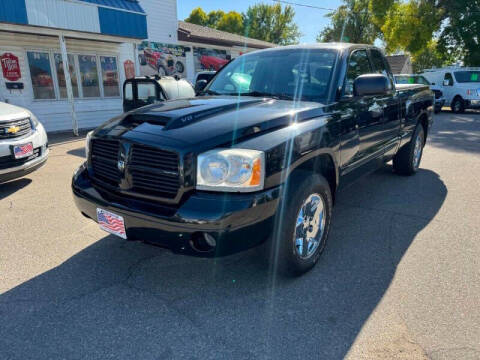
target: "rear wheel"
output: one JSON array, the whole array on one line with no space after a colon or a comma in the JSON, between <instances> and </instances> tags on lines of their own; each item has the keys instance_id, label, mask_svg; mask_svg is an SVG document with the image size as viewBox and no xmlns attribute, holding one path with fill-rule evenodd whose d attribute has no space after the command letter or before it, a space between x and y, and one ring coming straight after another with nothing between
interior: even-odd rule
<instances>
[{"instance_id":1,"label":"rear wheel","mask_svg":"<svg viewBox=\"0 0 480 360\"><path fill-rule=\"evenodd\" d=\"M139 54L139 61L140 65L144 66L144 65L148 64L147 63L145 55L141 54Z\"/></svg>"},{"instance_id":2,"label":"rear wheel","mask_svg":"<svg viewBox=\"0 0 480 360\"><path fill-rule=\"evenodd\" d=\"M393 165L394 169L398 174L405 175L411 175L415 174L418 170L421 160L423 153L423 149L425 141L425 135L423 127L421 124L418 124L415 130L411 140L408 144L404 145L393 158Z\"/></svg>"},{"instance_id":3,"label":"rear wheel","mask_svg":"<svg viewBox=\"0 0 480 360\"><path fill-rule=\"evenodd\" d=\"M453 112L456 113L463 113L465 110L465 105L463 99L460 97L456 97L453 101L451 107Z\"/></svg>"},{"instance_id":4,"label":"rear wheel","mask_svg":"<svg viewBox=\"0 0 480 360\"><path fill-rule=\"evenodd\" d=\"M292 275L300 275L311 269L317 262L325 248L330 226L332 207L332 198L330 188L326 179L321 175L305 172L290 181L289 191L286 195L286 201L281 208L281 215L278 220L277 231L272 242L273 248L271 252L272 256L272 263L275 269L285 274Z\"/></svg>"}]
</instances>

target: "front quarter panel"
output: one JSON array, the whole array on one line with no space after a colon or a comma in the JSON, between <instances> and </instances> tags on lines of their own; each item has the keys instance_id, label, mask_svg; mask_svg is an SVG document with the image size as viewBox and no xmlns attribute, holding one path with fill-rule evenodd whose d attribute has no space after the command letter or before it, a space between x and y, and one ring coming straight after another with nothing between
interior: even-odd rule
<instances>
[{"instance_id":1,"label":"front quarter panel","mask_svg":"<svg viewBox=\"0 0 480 360\"><path fill-rule=\"evenodd\" d=\"M267 134L239 143L234 147L260 150L265 152L266 166L265 187L266 189L277 186L283 183L293 171L309 161L320 155L327 154L334 160L336 170L338 167L335 155L338 149L338 137L335 133L335 122L332 116L322 116L298 123L293 123L289 126Z\"/></svg>"}]
</instances>

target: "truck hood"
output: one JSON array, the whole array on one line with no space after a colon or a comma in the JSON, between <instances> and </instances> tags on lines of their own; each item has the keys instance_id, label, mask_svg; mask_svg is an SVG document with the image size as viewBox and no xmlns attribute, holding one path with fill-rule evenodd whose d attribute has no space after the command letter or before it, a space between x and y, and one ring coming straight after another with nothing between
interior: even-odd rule
<instances>
[{"instance_id":1,"label":"truck hood","mask_svg":"<svg viewBox=\"0 0 480 360\"><path fill-rule=\"evenodd\" d=\"M26 110L20 107L9 104L2 102L0 102L0 122L5 121L20 119L23 119L30 116L30 113Z\"/></svg>"},{"instance_id":2,"label":"truck hood","mask_svg":"<svg viewBox=\"0 0 480 360\"><path fill-rule=\"evenodd\" d=\"M209 146L217 146L223 144L233 144L252 137L287 126L294 122L298 122L324 115L324 105L314 102L298 102L283 100L276 100L268 98L227 96L229 97L204 97L169 101L144 107L128 113L105 124L96 131L95 136L123 137L141 141L143 135L151 141L152 137L156 137L159 144L172 143L189 145L209 144Z\"/></svg>"}]
</instances>

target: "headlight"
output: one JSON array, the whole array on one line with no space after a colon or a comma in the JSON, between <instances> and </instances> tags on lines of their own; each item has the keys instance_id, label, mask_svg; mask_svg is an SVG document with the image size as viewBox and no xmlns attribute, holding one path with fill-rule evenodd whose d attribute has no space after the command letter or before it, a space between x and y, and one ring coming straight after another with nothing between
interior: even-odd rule
<instances>
[{"instance_id":1,"label":"headlight","mask_svg":"<svg viewBox=\"0 0 480 360\"><path fill-rule=\"evenodd\" d=\"M37 118L34 114L30 112L30 119L32 128L35 129L38 127L39 123L38 119Z\"/></svg>"},{"instance_id":2,"label":"headlight","mask_svg":"<svg viewBox=\"0 0 480 360\"><path fill-rule=\"evenodd\" d=\"M199 155L197 163L197 184L196 188L200 190L240 192L250 192L260 190L264 188L265 165L264 152L255 150L241 149L216 149Z\"/></svg>"},{"instance_id":3,"label":"headlight","mask_svg":"<svg viewBox=\"0 0 480 360\"><path fill-rule=\"evenodd\" d=\"M91 131L87 133L85 143L85 147L86 159L90 158L89 157L90 146L91 138L93 131Z\"/></svg>"}]
</instances>

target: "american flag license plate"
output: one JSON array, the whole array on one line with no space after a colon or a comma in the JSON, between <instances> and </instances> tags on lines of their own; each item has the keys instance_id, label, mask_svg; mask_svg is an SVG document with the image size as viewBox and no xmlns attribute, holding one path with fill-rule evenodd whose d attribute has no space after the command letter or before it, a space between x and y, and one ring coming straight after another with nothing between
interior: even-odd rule
<instances>
[{"instance_id":1,"label":"american flag license plate","mask_svg":"<svg viewBox=\"0 0 480 360\"><path fill-rule=\"evenodd\" d=\"M15 159L19 159L31 156L34 152L33 145L32 143L28 143L26 144L18 145L14 145L13 147L13 151Z\"/></svg>"},{"instance_id":2,"label":"american flag license plate","mask_svg":"<svg viewBox=\"0 0 480 360\"><path fill-rule=\"evenodd\" d=\"M124 239L127 239L125 228L124 220L122 216L117 215L103 209L97 208L97 218L100 228L105 231L118 236Z\"/></svg>"}]
</instances>

